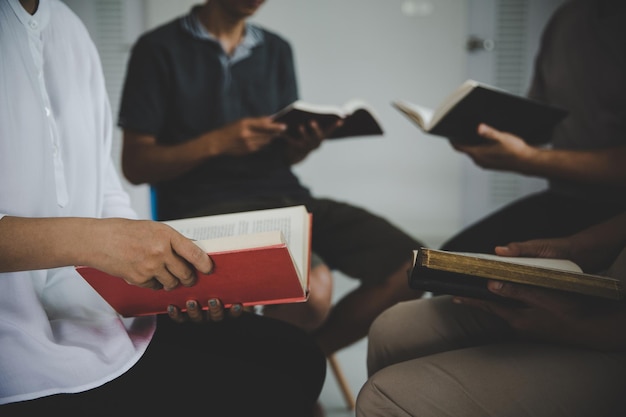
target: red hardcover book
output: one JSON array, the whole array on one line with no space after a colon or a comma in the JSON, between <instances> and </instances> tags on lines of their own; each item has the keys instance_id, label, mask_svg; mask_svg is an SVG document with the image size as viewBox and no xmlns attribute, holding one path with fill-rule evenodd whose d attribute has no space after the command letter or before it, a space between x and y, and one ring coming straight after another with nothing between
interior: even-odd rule
<instances>
[{"instance_id":1,"label":"red hardcover book","mask_svg":"<svg viewBox=\"0 0 626 417\"><path fill-rule=\"evenodd\" d=\"M180 286L170 291L148 289L128 284L123 280L91 267L77 266L76 270L120 315L128 317L165 313L169 304L177 305L184 312L186 300L195 299L206 310L209 298L219 298L226 308L233 304L254 305L275 304L307 301L309 291L310 248L311 240L311 216L303 206L291 207L203 217L165 222L191 238L211 256L215 266L211 274L198 273L197 283L191 287Z\"/></svg>"}]
</instances>

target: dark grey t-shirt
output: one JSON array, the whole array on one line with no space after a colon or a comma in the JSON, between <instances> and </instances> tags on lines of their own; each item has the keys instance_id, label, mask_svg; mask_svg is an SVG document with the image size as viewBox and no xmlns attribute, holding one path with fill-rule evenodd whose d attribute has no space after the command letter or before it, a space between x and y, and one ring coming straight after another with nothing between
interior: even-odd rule
<instances>
[{"instance_id":1,"label":"dark grey t-shirt","mask_svg":"<svg viewBox=\"0 0 626 417\"><path fill-rule=\"evenodd\" d=\"M567 109L570 115L554 130L552 144L554 148L578 150L601 149L626 145L626 2L622 0L570 0L555 13L543 34L540 52L537 58L534 78L529 94L533 98ZM551 189L556 192L595 200L620 202L626 204L626 188L582 184L573 182L555 180L550 182Z\"/></svg>"},{"instance_id":2,"label":"dark grey t-shirt","mask_svg":"<svg viewBox=\"0 0 626 417\"><path fill-rule=\"evenodd\" d=\"M218 42L193 33L188 27L192 15L168 23L142 36L133 47L121 102L118 125L131 131L154 135L160 144L174 144L183 142L242 118L271 115L297 99L298 93L291 46L275 33L248 24L242 53L228 58ZM258 197L285 196L297 197L308 196L309 192L292 172L284 154L284 143L276 141L261 151L244 157L222 156L210 160L179 178L156 184L160 219L168 219L186 217L215 202L235 201Z\"/></svg>"}]
</instances>

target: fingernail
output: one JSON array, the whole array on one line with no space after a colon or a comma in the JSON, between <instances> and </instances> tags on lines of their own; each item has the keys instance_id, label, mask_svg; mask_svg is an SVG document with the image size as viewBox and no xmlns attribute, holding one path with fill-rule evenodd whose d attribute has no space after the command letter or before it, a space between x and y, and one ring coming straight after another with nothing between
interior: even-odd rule
<instances>
[{"instance_id":1,"label":"fingernail","mask_svg":"<svg viewBox=\"0 0 626 417\"><path fill-rule=\"evenodd\" d=\"M176 310L174 306L173 305L169 305L167 308L168 314L172 315L175 314Z\"/></svg>"},{"instance_id":2,"label":"fingernail","mask_svg":"<svg viewBox=\"0 0 626 417\"><path fill-rule=\"evenodd\" d=\"M242 308L241 305L237 305L239 304L235 305L232 308L234 312L238 312L241 311Z\"/></svg>"},{"instance_id":3,"label":"fingernail","mask_svg":"<svg viewBox=\"0 0 626 417\"><path fill-rule=\"evenodd\" d=\"M212 308L213 307L217 306L217 301L215 299L211 299L209 300L209 304Z\"/></svg>"},{"instance_id":4,"label":"fingernail","mask_svg":"<svg viewBox=\"0 0 626 417\"><path fill-rule=\"evenodd\" d=\"M496 281L491 284L491 286L492 290L499 291L503 288L503 283L498 281Z\"/></svg>"},{"instance_id":5,"label":"fingernail","mask_svg":"<svg viewBox=\"0 0 626 417\"><path fill-rule=\"evenodd\" d=\"M187 308L192 310L196 308L196 302L194 301L187 301Z\"/></svg>"}]
</instances>

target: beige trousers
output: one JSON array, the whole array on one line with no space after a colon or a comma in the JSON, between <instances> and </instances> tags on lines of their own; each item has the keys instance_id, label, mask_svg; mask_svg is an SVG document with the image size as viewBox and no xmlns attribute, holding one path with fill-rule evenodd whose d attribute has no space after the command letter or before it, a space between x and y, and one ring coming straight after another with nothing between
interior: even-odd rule
<instances>
[{"instance_id":1,"label":"beige trousers","mask_svg":"<svg viewBox=\"0 0 626 417\"><path fill-rule=\"evenodd\" d=\"M401 303L383 313L371 327L368 345L368 372L370 377L357 396L356 417L397 416L434 417L582 417L626 416L626 353L609 353L562 346L514 342L501 320L484 312L465 306L453 304L449 296Z\"/></svg>"}]
</instances>

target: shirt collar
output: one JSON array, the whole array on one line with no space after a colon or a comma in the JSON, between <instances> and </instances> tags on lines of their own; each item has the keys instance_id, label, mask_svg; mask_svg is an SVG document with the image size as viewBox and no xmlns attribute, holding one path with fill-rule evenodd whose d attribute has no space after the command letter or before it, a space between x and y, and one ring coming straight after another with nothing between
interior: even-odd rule
<instances>
[{"instance_id":1,"label":"shirt collar","mask_svg":"<svg viewBox=\"0 0 626 417\"><path fill-rule=\"evenodd\" d=\"M50 17L50 5L48 0L40 0L36 12L31 16L22 6L19 0L8 0L14 12L20 21L25 27L34 32L41 32L48 24Z\"/></svg>"},{"instance_id":2,"label":"shirt collar","mask_svg":"<svg viewBox=\"0 0 626 417\"><path fill-rule=\"evenodd\" d=\"M258 27L246 22L244 39L242 41L237 47L230 60L237 60L249 55L250 50L258 45L263 43L264 37L262 30ZM219 45L219 40L209 32L206 29L201 23L198 18L196 12L199 6L195 6L189 13L181 18L181 24L184 30L197 39L214 42Z\"/></svg>"}]
</instances>

